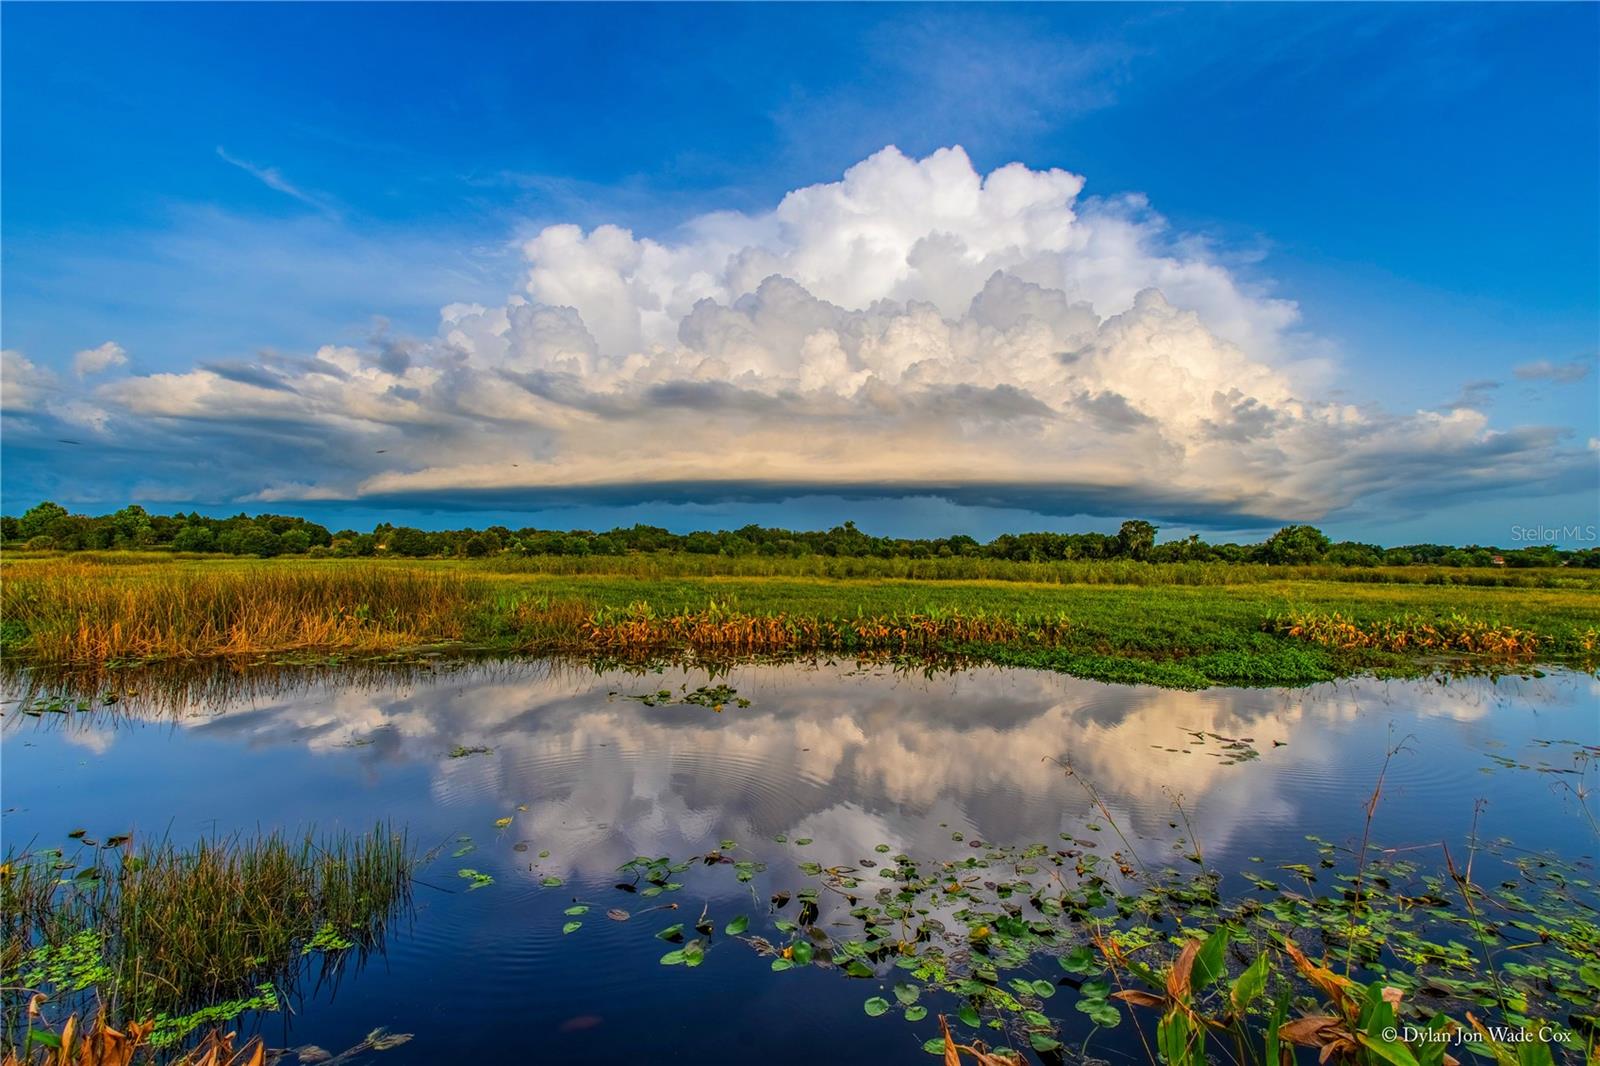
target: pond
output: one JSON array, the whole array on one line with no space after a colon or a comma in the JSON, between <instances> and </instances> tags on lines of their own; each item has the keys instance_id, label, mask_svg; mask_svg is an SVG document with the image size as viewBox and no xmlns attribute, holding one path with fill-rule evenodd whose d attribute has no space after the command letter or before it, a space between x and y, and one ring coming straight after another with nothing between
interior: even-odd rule
<instances>
[{"instance_id":1,"label":"pond","mask_svg":"<svg viewBox=\"0 0 1600 1066\"><path fill-rule=\"evenodd\" d=\"M1331 883L1311 870L1360 843L1374 786L1385 775L1370 832L1374 842L1415 849L1424 868L1442 867L1441 840L1461 859L1472 840L1511 839L1516 853L1550 853L1591 874L1597 840L1577 794L1600 740L1600 680L1573 671L1494 679L1357 680L1298 689L1180 691L1109 685L1025 670L904 671L846 662L607 672L555 660L233 675L122 675L114 704L55 711L18 675L5 692L3 832L7 848L63 845L70 830L174 840L274 829L367 830L380 821L402 828L424 861L408 909L389 929L380 950L342 957L286 989L285 1009L244 1020L276 1046L350 1047L379 1025L414 1038L376 1058L384 1063L463 1061L932 1062L923 1049L955 1002L932 996L905 1021L893 961L870 960L864 976L812 964L777 972L763 945L785 943L817 866L877 879L901 857L930 864L1044 843L1059 856L1100 852L1112 883L1163 867L1218 872L1223 896L1250 894L1265 879L1313 896ZM1072 1048L1094 1027L1065 993L1038 1004ZM815 943L850 925L846 892L823 890L814 907ZM1094 1055L1144 1057L1127 1022L1093 1035ZM653 882L635 858L684 860L713 853L733 861L685 867ZM704 939L699 965L662 965L662 957ZM1048 958L1028 972L1059 984L1064 972ZM882 1017L863 1009L873 996L895 1005ZM689 940L657 937L679 924Z\"/></svg>"}]
</instances>

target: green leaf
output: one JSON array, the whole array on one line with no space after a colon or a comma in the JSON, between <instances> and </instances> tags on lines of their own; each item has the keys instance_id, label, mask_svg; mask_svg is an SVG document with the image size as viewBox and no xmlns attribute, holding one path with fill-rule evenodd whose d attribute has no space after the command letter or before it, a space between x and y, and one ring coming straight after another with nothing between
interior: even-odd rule
<instances>
[{"instance_id":1,"label":"green leaf","mask_svg":"<svg viewBox=\"0 0 1600 1066\"><path fill-rule=\"evenodd\" d=\"M680 949L671 951L661 956L659 962L663 965L679 965L684 964L686 957L684 951Z\"/></svg>"},{"instance_id":2,"label":"green leaf","mask_svg":"<svg viewBox=\"0 0 1600 1066\"><path fill-rule=\"evenodd\" d=\"M1067 972L1080 975L1091 972L1097 968L1095 954L1092 948L1087 945L1080 945L1065 955L1057 957L1057 961L1061 968Z\"/></svg>"},{"instance_id":3,"label":"green leaf","mask_svg":"<svg viewBox=\"0 0 1600 1066\"><path fill-rule=\"evenodd\" d=\"M1517 1050L1517 1057L1519 1066L1553 1066L1553 1059L1550 1043L1542 1039L1534 1038L1519 1044Z\"/></svg>"},{"instance_id":4,"label":"green leaf","mask_svg":"<svg viewBox=\"0 0 1600 1066\"><path fill-rule=\"evenodd\" d=\"M1221 926L1208 937L1196 955L1191 980L1192 987L1198 991L1226 975L1225 952L1229 935L1227 926Z\"/></svg>"},{"instance_id":5,"label":"green leaf","mask_svg":"<svg viewBox=\"0 0 1600 1066\"><path fill-rule=\"evenodd\" d=\"M1122 1016L1118 1008L1103 1001L1094 1010L1089 1013L1090 1018L1098 1025L1105 1028L1111 1028L1116 1026L1120 1023Z\"/></svg>"},{"instance_id":6,"label":"green leaf","mask_svg":"<svg viewBox=\"0 0 1600 1066\"><path fill-rule=\"evenodd\" d=\"M774 959L771 964L771 970L775 972L782 972L790 969L794 967L794 963L789 959L779 957Z\"/></svg>"},{"instance_id":7,"label":"green leaf","mask_svg":"<svg viewBox=\"0 0 1600 1066\"><path fill-rule=\"evenodd\" d=\"M587 905L578 904L565 909L563 913L568 916L577 916L586 914L589 908Z\"/></svg>"},{"instance_id":8,"label":"green leaf","mask_svg":"<svg viewBox=\"0 0 1600 1066\"><path fill-rule=\"evenodd\" d=\"M655 934L656 938L668 941L673 941L681 939L683 935L683 925L680 923L665 928Z\"/></svg>"},{"instance_id":9,"label":"green leaf","mask_svg":"<svg viewBox=\"0 0 1600 1066\"><path fill-rule=\"evenodd\" d=\"M554 876L547 876L541 880L541 885L548 888L559 887L564 883L561 878Z\"/></svg>"},{"instance_id":10,"label":"green leaf","mask_svg":"<svg viewBox=\"0 0 1600 1066\"><path fill-rule=\"evenodd\" d=\"M581 927L583 923L580 921L569 921L563 925L563 934L571 934Z\"/></svg>"},{"instance_id":11,"label":"green leaf","mask_svg":"<svg viewBox=\"0 0 1600 1066\"><path fill-rule=\"evenodd\" d=\"M1230 990L1230 1000L1235 1011L1242 1012L1264 991L1268 972L1268 955L1263 951L1233 983Z\"/></svg>"},{"instance_id":12,"label":"green leaf","mask_svg":"<svg viewBox=\"0 0 1600 1066\"><path fill-rule=\"evenodd\" d=\"M943 1056L945 1049L945 1042L942 1036L925 1041L923 1049L926 1053L937 1056Z\"/></svg>"},{"instance_id":13,"label":"green leaf","mask_svg":"<svg viewBox=\"0 0 1600 1066\"><path fill-rule=\"evenodd\" d=\"M890 1006L887 1000L882 997L874 996L865 1001L864 1006L864 1010L866 1014L873 1017L877 1017L884 1014L888 1011Z\"/></svg>"},{"instance_id":14,"label":"green leaf","mask_svg":"<svg viewBox=\"0 0 1600 1066\"><path fill-rule=\"evenodd\" d=\"M1405 1045L1396 1041L1384 1039L1380 1036L1374 1036L1359 1031L1356 1035L1360 1044L1384 1061L1396 1066L1418 1066L1416 1058Z\"/></svg>"},{"instance_id":15,"label":"green leaf","mask_svg":"<svg viewBox=\"0 0 1600 1066\"><path fill-rule=\"evenodd\" d=\"M915 1022L920 1021L926 1017L928 1013L927 1007L920 1005L912 1005L906 1007L903 1013L905 1020L909 1022Z\"/></svg>"},{"instance_id":16,"label":"green leaf","mask_svg":"<svg viewBox=\"0 0 1600 1066\"><path fill-rule=\"evenodd\" d=\"M897 1000L903 1005L909 1005L916 1002L920 996L920 987L902 982L894 985L893 992Z\"/></svg>"},{"instance_id":17,"label":"green leaf","mask_svg":"<svg viewBox=\"0 0 1600 1066\"><path fill-rule=\"evenodd\" d=\"M792 955L794 962L798 965L809 965L814 957L814 950L812 944L805 940L796 940L792 946Z\"/></svg>"},{"instance_id":18,"label":"green leaf","mask_svg":"<svg viewBox=\"0 0 1600 1066\"><path fill-rule=\"evenodd\" d=\"M957 1013L959 1020L968 1026L976 1028L981 1026L981 1019L975 1007L970 1003L963 1002L960 1006Z\"/></svg>"},{"instance_id":19,"label":"green leaf","mask_svg":"<svg viewBox=\"0 0 1600 1066\"><path fill-rule=\"evenodd\" d=\"M724 931L726 935L735 936L743 933L748 929L749 923L748 916L740 915L726 925Z\"/></svg>"},{"instance_id":20,"label":"green leaf","mask_svg":"<svg viewBox=\"0 0 1600 1066\"><path fill-rule=\"evenodd\" d=\"M1041 1052L1048 1052L1059 1050L1062 1046L1059 1040L1046 1033L1033 1032L1029 1034L1029 1041L1034 1050Z\"/></svg>"},{"instance_id":21,"label":"green leaf","mask_svg":"<svg viewBox=\"0 0 1600 1066\"><path fill-rule=\"evenodd\" d=\"M1031 985L1033 992L1041 998L1049 999L1055 994L1056 989L1054 984L1047 980L1039 979L1032 982Z\"/></svg>"}]
</instances>

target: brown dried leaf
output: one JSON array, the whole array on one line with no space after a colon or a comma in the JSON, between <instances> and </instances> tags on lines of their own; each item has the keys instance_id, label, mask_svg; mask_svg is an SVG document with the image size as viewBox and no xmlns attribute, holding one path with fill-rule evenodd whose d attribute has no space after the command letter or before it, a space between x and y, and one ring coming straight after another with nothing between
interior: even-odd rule
<instances>
[{"instance_id":1,"label":"brown dried leaf","mask_svg":"<svg viewBox=\"0 0 1600 1066\"><path fill-rule=\"evenodd\" d=\"M1336 1017L1324 1015L1316 1015L1299 1018L1282 1025L1279 1030L1279 1038L1302 1046L1315 1047L1325 1046L1329 1043L1330 1032L1337 1033L1340 1022Z\"/></svg>"},{"instance_id":2,"label":"brown dried leaf","mask_svg":"<svg viewBox=\"0 0 1600 1066\"><path fill-rule=\"evenodd\" d=\"M962 1066L960 1056L951 1034L946 1017L942 1013L939 1018L944 1040L943 1066Z\"/></svg>"},{"instance_id":3,"label":"brown dried leaf","mask_svg":"<svg viewBox=\"0 0 1600 1066\"><path fill-rule=\"evenodd\" d=\"M1200 941L1191 939L1184 946L1179 956L1169 972L1167 980L1168 996L1175 1001L1182 1001L1187 999L1190 994L1192 969L1197 955L1202 945Z\"/></svg>"},{"instance_id":4,"label":"brown dried leaf","mask_svg":"<svg viewBox=\"0 0 1600 1066\"><path fill-rule=\"evenodd\" d=\"M1354 983L1326 968L1309 960L1292 940L1285 940L1284 948L1304 977L1324 993L1340 1012L1348 1016L1359 1010L1359 1005L1352 995Z\"/></svg>"},{"instance_id":5,"label":"brown dried leaf","mask_svg":"<svg viewBox=\"0 0 1600 1066\"><path fill-rule=\"evenodd\" d=\"M1166 1003L1165 999L1152 993L1134 989L1126 989L1111 994L1111 998L1117 999L1137 1006L1161 1009Z\"/></svg>"}]
</instances>

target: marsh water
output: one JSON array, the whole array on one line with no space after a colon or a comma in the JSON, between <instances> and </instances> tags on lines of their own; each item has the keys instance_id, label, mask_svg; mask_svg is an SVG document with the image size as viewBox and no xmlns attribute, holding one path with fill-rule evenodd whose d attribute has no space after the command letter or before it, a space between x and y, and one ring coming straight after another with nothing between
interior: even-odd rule
<instances>
[{"instance_id":1,"label":"marsh water","mask_svg":"<svg viewBox=\"0 0 1600 1066\"><path fill-rule=\"evenodd\" d=\"M1362 836L1365 801L1394 746L1372 836L1396 847L1461 841L1473 832L1592 863L1595 838L1555 774L1572 761L1554 741L1600 744L1600 681L1585 674L1410 681L1363 679L1298 689L1180 691L1109 685L1020 669L921 673L853 663L738 666L728 670L603 671L559 662L492 662L329 673L260 670L240 676L123 678L116 703L87 710L44 710L25 676L7 682L3 740L5 846L61 846L70 830L187 839L263 829L403 827L425 862L410 907L379 950L301 980L283 1011L248 1020L275 1046L315 1044L338 1052L380 1025L415 1038L374 1058L381 1063L468 1061L922 1062L938 1021L866 1016L861 1003L893 982L892 971L863 980L813 966L774 974L767 958L720 935L700 967L662 967L659 928L709 912L718 926L740 913L762 930L769 896L803 863L852 865L893 853L959 859L975 841L1014 845L1121 834L1143 864L1183 863L1197 850L1230 892L1249 890L1238 872L1306 862L1308 835L1343 844ZM617 891L618 868L636 856L686 857L722 850L765 867L754 881L684 876L684 888L649 899ZM1067 1039L1082 1039L1089 1026L1064 995L1047 1004ZM574 900L594 902L580 930L562 933ZM629 921L604 920L612 905L635 912ZM494 879L472 890L462 868ZM1117 1035L1096 1047L1116 1058ZM676 913L644 911L671 899Z\"/></svg>"}]
</instances>

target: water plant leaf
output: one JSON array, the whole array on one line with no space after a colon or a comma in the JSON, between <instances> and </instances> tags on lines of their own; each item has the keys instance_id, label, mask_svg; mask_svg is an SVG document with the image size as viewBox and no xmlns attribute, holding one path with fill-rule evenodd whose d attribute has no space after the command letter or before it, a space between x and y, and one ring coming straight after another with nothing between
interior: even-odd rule
<instances>
[{"instance_id":1,"label":"water plant leaf","mask_svg":"<svg viewBox=\"0 0 1600 1066\"><path fill-rule=\"evenodd\" d=\"M725 934L731 936L736 936L742 934L748 929L749 923L748 917L744 915L740 915L728 923L723 930Z\"/></svg>"},{"instance_id":2,"label":"water plant leaf","mask_svg":"<svg viewBox=\"0 0 1600 1066\"><path fill-rule=\"evenodd\" d=\"M915 1004L906 1007L903 1013L904 1019L909 1022L916 1022L920 1021L926 1017L928 1013L928 1008L919 1004Z\"/></svg>"},{"instance_id":3,"label":"water plant leaf","mask_svg":"<svg viewBox=\"0 0 1600 1066\"><path fill-rule=\"evenodd\" d=\"M1229 933L1228 926L1220 926L1203 943L1194 958L1192 981L1195 988L1202 989L1226 975L1225 954Z\"/></svg>"},{"instance_id":4,"label":"water plant leaf","mask_svg":"<svg viewBox=\"0 0 1600 1066\"><path fill-rule=\"evenodd\" d=\"M613 921L627 921L631 918L631 914L627 911L619 908L611 908L606 911L606 917Z\"/></svg>"},{"instance_id":5,"label":"water plant leaf","mask_svg":"<svg viewBox=\"0 0 1600 1066\"><path fill-rule=\"evenodd\" d=\"M575 904L567 908L562 912L568 916L579 916L587 913L589 909L588 905L580 904Z\"/></svg>"},{"instance_id":6,"label":"water plant leaf","mask_svg":"<svg viewBox=\"0 0 1600 1066\"><path fill-rule=\"evenodd\" d=\"M458 876L469 881L468 891L479 889L495 883L492 876L470 868L463 868L458 871Z\"/></svg>"},{"instance_id":7,"label":"water plant leaf","mask_svg":"<svg viewBox=\"0 0 1600 1066\"><path fill-rule=\"evenodd\" d=\"M563 925L563 934L570 934L574 932L582 926L583 922L574 920L568 922Z\"/></svg>"},{"instance_id":8,"label":"water plant leaf","mask_svg":"<svg viewBox=\"0 0 1600 1066\"><path fill-rule=\"evenodd\" d=\"M508 827L512 824L513 818L509 816L505 816L495 820L494 824L496 828L501 829Z\"/></svg>"},{"instance_id":9,"label":"water plant leaf","mask_svg":"<svg viewBox=\"0 0 1600 1066\"><path fill-rule=\"evenodd\" d=\"M891 1004L881 996L875 996L866 1000L863 1007L866 1014L873 1017L881 1016L889 1010Z\"/></svg>"},{"instance_id":10,"label":"water plant leaf","mask_svg":"<svg viewBox=\"0 0 1600 1066\"><path fill-rule=\"evenodd\" d=\"M1097 965L1094 950L1088 945L1081 945L1064 955L1058 956L1057 961L1060 967L1067 972L1080 975L1089 973L1096 969Z\"/></svg>"},{"instance_id":11,"label":"water plant leaf","mask_svg":"<svg viewBox=\"0 0 1600 1066\"><path fill-rule=\"evenodd\" d=\"M1241 1013L1250 1006L1264 990L1268 972L1268 955L1263 951L1233 983L1230 990L1230 1001L1235 1011Z\"/></svg>"}]
</instances>

